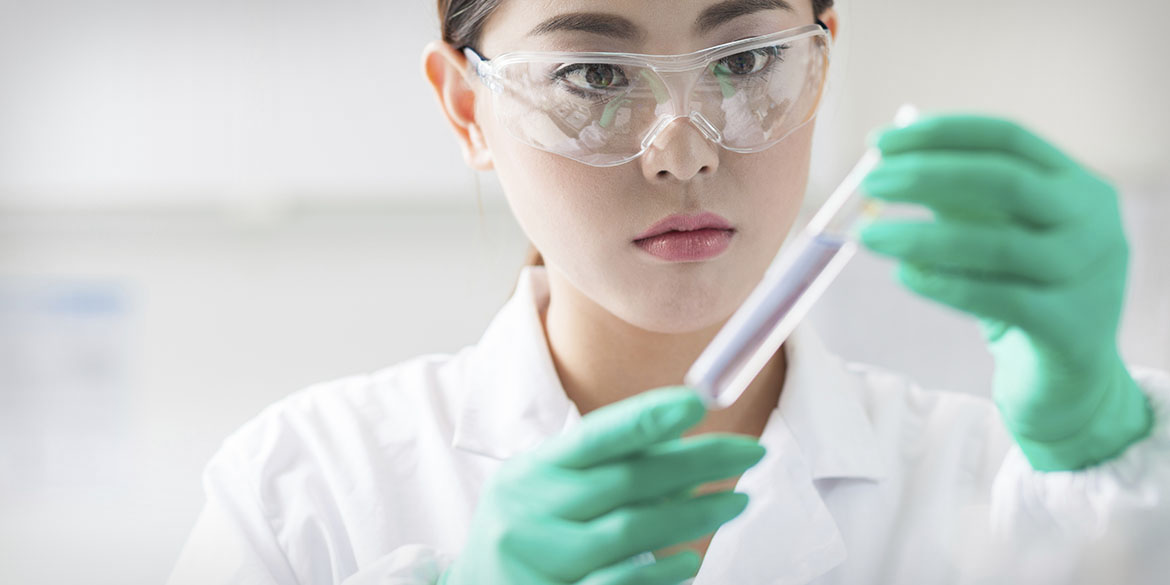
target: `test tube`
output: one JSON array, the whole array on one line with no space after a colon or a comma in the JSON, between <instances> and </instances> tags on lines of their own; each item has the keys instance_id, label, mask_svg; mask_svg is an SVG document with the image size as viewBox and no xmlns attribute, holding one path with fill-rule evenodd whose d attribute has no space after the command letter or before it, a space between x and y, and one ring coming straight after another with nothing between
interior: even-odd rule
<instances>
[{"instance_id":1,"label":"test tube","mask_svg":"<svg viewBox=\"0 0 1170 585\"><path fill-rule=\"evenodd\" d=\"M858 188L865 177L881 161L881 152L870 147L800 233L789 243L783 246L767 270L762 280L700 355L685 375L683 384L697 389L710 409L726 408L736 401L857 250L856 234L862 225L880 212L880 204L858 194ZM907 126L919 116L914 105L906 104L899 108L894 119L895 126Z\"/></svg>"}]
</instances>

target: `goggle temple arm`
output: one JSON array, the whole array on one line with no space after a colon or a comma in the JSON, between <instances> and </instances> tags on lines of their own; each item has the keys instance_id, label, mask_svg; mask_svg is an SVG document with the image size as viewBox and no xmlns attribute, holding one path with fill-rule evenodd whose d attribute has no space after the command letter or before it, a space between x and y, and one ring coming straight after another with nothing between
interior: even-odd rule
<instances>
[{"instance_id":1,"label":"goggle temple arm","mask_svg":"<svg viewBox=\"0 0 1170 585\"><path fill-rule=\"evenodd\" d=\"M469 68L491 91L498 92L501 88L498 80L494 74L488 61L469 45L465 45L459 49L468 60Z\"/></svg>"}]
</instances>

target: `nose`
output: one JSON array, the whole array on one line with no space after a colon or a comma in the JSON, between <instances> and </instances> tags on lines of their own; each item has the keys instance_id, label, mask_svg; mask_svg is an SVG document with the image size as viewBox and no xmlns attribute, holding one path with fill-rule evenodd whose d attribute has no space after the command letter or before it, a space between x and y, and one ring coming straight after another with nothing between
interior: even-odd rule
<instances>
[{"instance_id":1,"label":"nose","mask_svg":"<svg viewBox=\"0 0 1170 585\"><path fill-rule=\"evenodd\" d=\"M671 180L686 181L693 179L697 175L713 175L719 164L719 146L710 140L690 118L679 117L667 125L653 140L650 146L643 155L641 162L644 174L649 181L667 181Z\"/></svg>"}]
</instances>

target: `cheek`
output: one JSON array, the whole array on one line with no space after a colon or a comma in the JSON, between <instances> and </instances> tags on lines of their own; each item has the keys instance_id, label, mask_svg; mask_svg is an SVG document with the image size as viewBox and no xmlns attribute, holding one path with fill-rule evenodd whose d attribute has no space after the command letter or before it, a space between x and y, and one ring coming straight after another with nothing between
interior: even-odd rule
<instances>
[{"instance_id":1,"label":"cheek","mask_svg":"<svg viewBox=\"0 0 1170 585\"><path fill-rule=\"evenodd\" d=\"M610 251L607 246L623 238L628 227L614 218L630 217L629 200L615 195L628 178L623 178L630 170L620 167L611 169L590 167L531 147L504 135L497 135L488 139L493 153L497 174L513 214L526 235L543 253L547 261L596 253L601 256Z\"/></svg>"},{"instance_id":2,"label":"cheek","mask_svg":"<svg viewBox=\"0 0 1170 585\"><path fill-rule=\"evenodd\" d=\"M738 180L740 191L744 196L743 217L749 218L752 233L744 233L751 241L750 245L769 258L776 253L790 230L803 205L808 179L811 144L811 124L771 148L760 153L741 155L734 158L733 168L728 169Z\"/></svg>"}]
</instances>

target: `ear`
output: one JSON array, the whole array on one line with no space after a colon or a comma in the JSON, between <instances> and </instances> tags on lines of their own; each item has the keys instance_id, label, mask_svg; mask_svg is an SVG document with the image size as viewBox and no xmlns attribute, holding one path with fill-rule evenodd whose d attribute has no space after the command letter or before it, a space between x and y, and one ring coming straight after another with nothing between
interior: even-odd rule
<instances>
[{"instance_id":1,"label":"ear","mask_svg":"<svg viewBox=\"0 0 1170 585\"><path fill-rule=\"evenodd\" d=\"M833 41L835 42L836 40L838 28L837 12L833 6L821 12L818 18L828 27Z\"/></svg>"},{"instance_id":2,"label":"ear","mask_svg":"<svg viewBox=\"0 0 1170 585\"><path fill-rule=\"evenodd\" d=\"M459 140L465 160L470 167L477 170L491 170L493 166L491 154L476 119L475 104L476 95L467 77L467 58L445 41L434 40L423 49L422 60L423 72L433 89L443 112Z\"/></svg>"}]
</instances>

